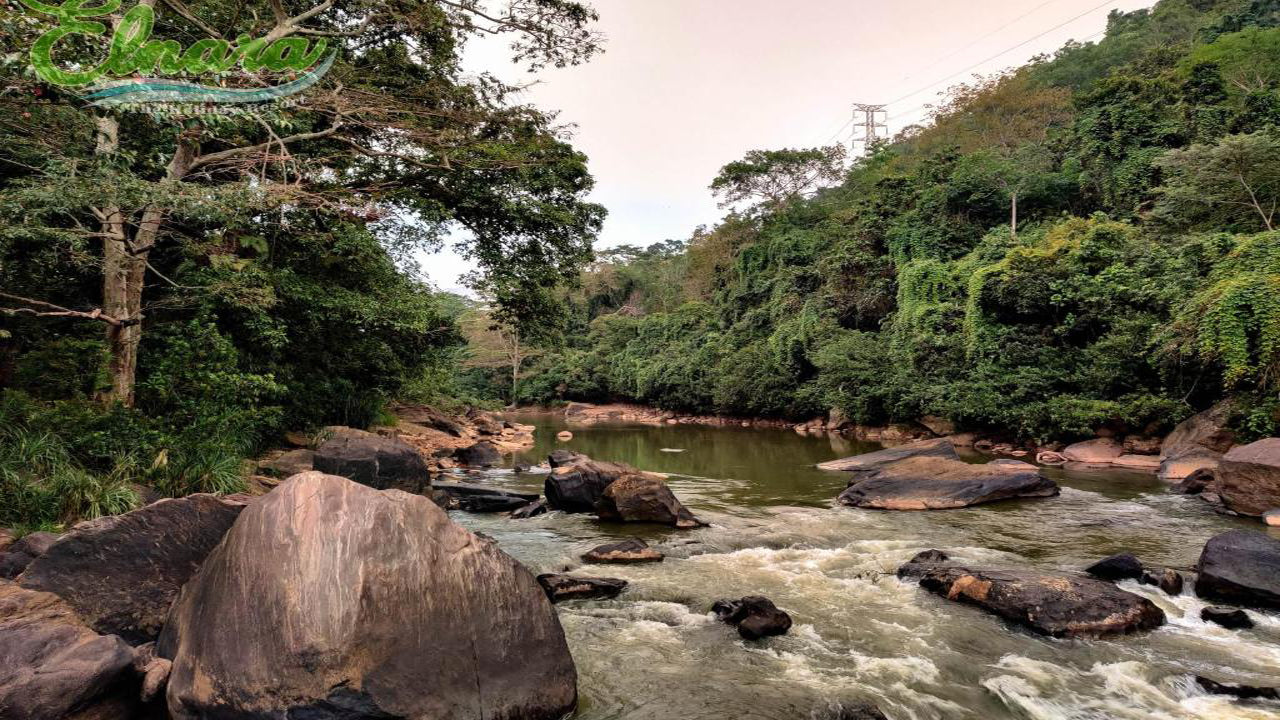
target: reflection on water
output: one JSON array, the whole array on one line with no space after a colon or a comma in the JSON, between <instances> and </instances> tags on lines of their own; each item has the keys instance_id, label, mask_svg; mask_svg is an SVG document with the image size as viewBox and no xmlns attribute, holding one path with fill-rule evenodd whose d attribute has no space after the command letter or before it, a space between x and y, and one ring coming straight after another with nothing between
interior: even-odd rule
<instances>
[{"instance_id":1,"label":"reflection on water","mask_svg":"<svg viewBox=\"0 0 1280 720\"><path fill-rule=\"evenodd\" d=\"M971 608L946 602L892 576L895 568L921 549L940 547L965 562L1075 569L1114 551L1131 550L1150 564L1192 567L1205 540L1229 528L1260 526L1215 515L1197 500L1168 494L1163 484L1146 474L1052 472L1065 489L1061 497L931 513L889 513L836 507L831 501L845 485L843 475L816 470L815 463L875 448L839 439L803 437L789 431L691 427L574 427L572 442L554 440L564 423L538 416L538 447L512 462L536 463L557 446L671 475L671 488L711 527L681 532L650 526L600 523L589 516L553 513L522 522L495 515L455 514L458 521L487 534L536 572L567 569L628 579L632 585L617 600L567 603L558 607L580 672L580 720L792 720L836 718L841 705L874 700L892 720L1079 720L1280 719L1280 705L1240 703L1202 693L1191 680L1194 673L1258 685L1280 685L1280 615L1255 613L1256 630L1233 632L1199 620L1202 603L1189 594L1175 599L1130 582L1125 589L1151 597L1168 613L1170 624L1150 634L1097 641L1059 641L1033 636ZM765 594L793 616L796 626L784 636L750 644L707 613L715 598ZM583 567L577 555L599 543L631 535L644 537L669 555L661 565ZM539 488L543 477L496 469L474 479L505 488Z\"/></svg>"}]
</instances>

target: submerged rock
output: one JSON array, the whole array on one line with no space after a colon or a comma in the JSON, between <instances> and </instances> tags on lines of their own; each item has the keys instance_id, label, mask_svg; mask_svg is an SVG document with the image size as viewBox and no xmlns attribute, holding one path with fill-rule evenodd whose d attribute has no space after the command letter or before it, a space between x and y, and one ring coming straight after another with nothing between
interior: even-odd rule
<instances>
[{"instance_id":1,"label":"submerged rock","mask_svg":"<svg viewBox=\"0 0 1280 720\"><path fill-rule=\"evenodd\" d=\"M294 477L249 506L176 601L157 646L157 655L173 661L166 698L173 720L286 718L415 718L555 720L570 712L576 704L576 673L556 612L532 574L493 544L452 523L441 509L422 496L374 489L315 471Z\"/></svg>"},{"instance_id":2,"label":"submerged rock","mask_svg":"<svg viewBox=\"0 0 1280 720\"><path fill-rule=\"evenodd\" d=\"M634 564L654 562L661 562L664 558L662 553L650 547L643 539L633 538L616 543L608 544L596 547L581 556L584 561L589 563L610 564Z\"/></svg>"},{"instance_id":3,"label":"submerged rock","mask_svg":"<svg viewBox=\"0 0 1280 720\"><path fill-rule=\"evenodd\" d=\"M246 505L205 493L176 499L165 499L128 513L80 523L27 568L18 581L25 588L53 593L64 599L89 626L101 634L118 635L133 646L156 640L175 596L227 533Z\"/></svg>"},{"instance_id":4,"label":"submerged rock","mask_svg":"<svg viewBox=\"0 0 1280 720\"><path fill-rule=\"evenodd\" d=\"M945 438L919 441L878 451L821 463L817 467L824 470L837 471L865 471L872 470L910 458L925 457L953 460L960 460L952 442Z\"/></svg>"},{"instance_id":5,"label":"submerged rock","mask_svg":"<svg viewBox=\"0 0 1280 720\"><path fill-rule=\"evenodd\" d=\"M481 513L507 512L516 510L539 500L538 493L520 493L487 486L461 483L435 483L432 487L434 492L444 494L450 498L449 506L470 512Z\"/></svg>"},{"instance_id":6,"label":"submerged rock","mask_svg":"<svg viewBox=\"0 0 1280 720\"><path fill-rule=\"evenodd\" d=\"M429 491L430 479L428 467L418 450L398 438L388 437L349 428L338 428L333 436L316 450L313 463L315 471L343 477L376 489L394 488L413 493L423 493Z\"/></svg>"},{"instance_id":7,"label":"submerged rock","mask_svg":"<svg viewBox=\"0 0 1280 720\"><path fill-rule=\"evenodd\" d=\"M1216 480L1216 470L1209 468L1201 468L1193 472L1170 488L1173 493L1187 495L1198 495L1206 491Z\"/></svg>"},{"instance_id":8,"label":"submerged rock","mask_svg":"<svg viewBox=\"0 0 1280 720\"><path fill-rule=\"evenodd\" d=\"M1145 598L1121 590L1111 583L1089 577L1045 573L1026 570L974 570L932 561L923 561L914 568L899 569L899 577L918 577L922 587L950 600L974 605L1035 632L1055 637L1090 637L1154 629L1165 622L1165 614L1155 604Z\"/></svg>"},{"instance_id":9,"label":"submerged rock","mask_svg":"<svg viewBox=\"0 0 1280 720\"><path fill-rule=\"evenodd\" d=\"M610 599L618 596L629 584L626 580L611 578L577 577L560 574L545 574L537 576L537 580L553 603L572 600L595 599Z\"/></svg>"},{"instance_id":10,"label":"submerged rock","mask_svg":"<svg viewBox=\"0 0 1280 720\"><path fill-rule=\"evenodd\" d=\"M1261 699L1280 700L1280 688L1225 684L1198 675L1195 680L1207 693L1232 696L1242 699Z\"/></svg>"},{"instance_id":11,"label":"submerged rock","mask_svg":"<svg viewBox=\"0 0 1280 720\"><path fill-rule=\"evenodd\" d=\"M932 456L915 456L910 458L855 471L850 487L837 498L841 504L862 508L892 510L926 510L958 508L1009 499L1051 497L1060 494L1059 486L1033 466L1021 462L978 465Z\"/></svg>"},{"instance_id":12,"label":"submerged rock","mask_svg":"<svg viewBox=\"0 0 1280 720\"><path fill-rule=\"evenodd\" d=\"M1129 553L1120 553L1103 559L1087 568L1086 573L1104 580L1115 581L1130 579L1140 579L1145 571L1142 563L1133 555Z\"/></svg>"},{"instance_id":13,"label":"submerged rock","mask_svg":"<svg viewBox=\"0 0 1280 720\"><path fill-rule=\"evenodd\" d=\"M1214 623L1229 629L1249 629L1254 627L1254 623L1245 611L1233 608L1213 607L1206 607L1201 610L1200 616L1202 620Z\"/></svg>"},{"instance_id":14,"label":"submerged rock","mask_svg":"<svg viewBox=\"0 0 1280 720\"><path fill-rule=\"evenodd\" d=\"M792 618L767 598L760 596L748 596L737 600L720 600L713 603L712 611L721 621L737 626L738 632L744 639L757 640L765 637L785 634L792 625Z\"/></svg>"},{"instance_id":15,"label":"submerged rock","mask_svg":"<svg viewBox=\"0 0 1280 720\"><path fill-rule=\"evenodd\" d=\"M7 550L0 554L0 578L7 579L14 579L25 570L29 564L48 550L61 536L54 533L41 531L28 534L10 544Z\"/></svg>"},{"instance_id":16,"label":"submerged rock","mask_svg":"<svg viewBox=\"0 0 1280 720\"><path fill-rule=\"evenodd\" d=\"M836 714L832 716L832 720L887 720L887 717L875 705L867 704L860 704L841 708Z\"/></svg>"},{"instance_id":17,"label":"submerged rock","mask_svg":"<svg viewBox=\"0 0 1280 720\"><path fill-rule=\"evenodd\" d=\"M1181 574L1174 570L1167 569L1145 571L1139 579L1140 584L1157 587L1165 593L1171 596L1176 596L1182 594L1184 587L1184 580Z\"/></svg>"},{"instance_id":18,"label":"submerged rock","mask_svg":"<svg viewBox=\"0 0 1280 720\"><path fill-rule=\"evenodd\" d=\"M134 689L133 651L120 637L101 635L88 628L68 605L54 594L24 589L9 581L0 581L0 716L8 720L59 720L70 717L128 717L128 702L118 696Z\"/></svg>"},{"instance_id":19,"label":"submerged rock","mask_svg":"<svg viewBox=\"0 0 1280 720\"><path fill-rule=\"evenodd\" d=\"M1197 565L1196 593L1202 598L1258 608L1280 608L1280 541L1258 531L1235 530L1213 537L1206 543Z\"/></svg>"},{"instance_id":20,"label":"submerged rock","mask_svg":"<svg viewBox=\"0 0 1280 720\"><path fill-rule=\"evenodd\" d=\"M1268 438L1230 450L1222 459L1218 467L1216 488L1220 499L1226 508L1243 515L1260 516L1267 511L1280 506L1280 438Z\"/></svg>"},{"instance_id":21,"label":"submerged rock","mask_svg":"<svg viewBox=\"0 0 1280 720\"><path fill-rule=\"evenodd\" d=\"M548 512L548 507L545 500L539 499L526 504L512 511L510 515L513 519L528 519Z\"/></svg>"},{"instance_id":22,"label":"submerged rock","mask_svg":"<svg viewBox=\"0 0 1280 720\"><path fill-rule=\"evenodd\" d=\"M676 497L664 481L645 474L630 474L617 479L607 487L595 507L597 515L602 519L629 522L647 522L668 525L683 529L695 528L703 525Z\"/></svg>"}]
</instances>

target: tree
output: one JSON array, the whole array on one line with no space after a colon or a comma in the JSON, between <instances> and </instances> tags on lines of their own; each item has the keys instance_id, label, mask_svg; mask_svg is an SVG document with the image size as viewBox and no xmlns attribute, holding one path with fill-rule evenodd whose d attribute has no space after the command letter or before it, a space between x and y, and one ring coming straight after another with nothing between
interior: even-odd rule
<instances>
[{"instance_id":1,"label":"tree","mask_svg":"<svg viewBox=\"0 0 1280 720\"><path fill-rule=\"evenodd\" d=\"M481 0L414 0L394 6L371 0L327 0L305 5L296 0L255 0L238 4L141 0L154 15L154 37L177 43L195 33L212 41L242 34L276 40L324 40L337 54L324 80L286 110L259 107L240 115L152 114L89 107L70 89L45 84L14 65L5 67L9 93L26 100L0 105L5 190L18 214L9 219L11 241L51 241L82 249L86 239L101 241L101 301L94 307L69 307L34 291L4 293L8 312L40 317L77 317L105 323L111 385L106 401L133 404L137 362L148 310L148 279L170 287L151 261L155 252L176 239L214 232L230 220L265 219L302 206L370 222L399 258L414 247L437 248L451 226L469 231L462 249L476 261L480 273L508 290L498 300L519 306L522 287L544 287L576 275L600 226L604 209L583 200L592 183L583 156L570 147L545 113L506 102L512 89L487 76L473 78L462 75L458 54L468 38L488 35L511 36L514 57L532 67L581 63L601 48L590 6L568 0L511 0L500 10ZM56 59L66 67L91 64L106 55L107 37L85 37ZM20 21L0 23L6 47L29 47L46 27ZM256 87L289 78L264 72L222 75L231 87Z\"/></svg>"},{"instance_id":2,"label":"tree","mask_svg":"<svg viewBox=\"0 0 1280 720\"><path fill-rule=\"evenodd\" d=\"M1251 226L1273 230L1280 201L1280 139L1272 133L1264 131L1251 134L1226 136L1215 145L1196 144L1188 148L1170 151L1158 163L1165 175L1165 185L1159 189L1160 198L1156 211L1157 216L1178 225Z\"/></svg>"},{"instance_id":3,"label":"tree","mask_svg":"<svg viewBox=\"0 0 1280 720\"><path fill-rule=\"evenodd\" d=\"M487 309L480 306L462 317L461 324L462 330L468 340L468 354L464 363L465 367L494 369L503 368L509 370L510 386L510 405L515 406L518 401L522 369L526 361L537 356L539 352L522 344L520 328L497 318Z\"/></svg>"},{"instance_id":4,"label":"tree","mask_svg":"<svg viewBox=\"0 0 1280 720\"><path fill-rule=\"evenodd\" d=\"M710 185L712 192L722 198L721 208L747 202L756 204L768 211L776 211L816 188L821 183L839 180L844 174L845 149L839 145L807 149L757 150L748 152L744 158L725 165Z\"/></svg>"}]
</instances>

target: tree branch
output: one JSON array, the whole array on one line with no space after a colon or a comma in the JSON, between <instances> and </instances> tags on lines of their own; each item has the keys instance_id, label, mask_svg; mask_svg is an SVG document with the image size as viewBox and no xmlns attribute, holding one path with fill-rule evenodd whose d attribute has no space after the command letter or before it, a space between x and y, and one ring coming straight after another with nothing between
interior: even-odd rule
<instances>
[{"instance_id":1,"label":"tree branch","mask_svg":"<svg viewBox=\"0 0 1280 720\"><path fill-rule=\"evenodd\" d=\"M8 314L27 314L38 317L72 317L99 321L118 327L139 324L140 318L123 320L104 314L101 308L96 308L91 311L77 311L50 303L7 293L0 291L0 297L27 304L34 307L20 308L0 308L0 312ZM45 308L40 310L35 308Z\"/></svg>"}]
</instances>

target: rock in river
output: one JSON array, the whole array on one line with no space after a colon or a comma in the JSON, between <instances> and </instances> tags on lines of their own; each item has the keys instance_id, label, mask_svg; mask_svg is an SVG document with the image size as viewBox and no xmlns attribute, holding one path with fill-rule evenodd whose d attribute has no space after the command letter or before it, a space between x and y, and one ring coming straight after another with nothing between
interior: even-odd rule
<instances>
[{"instance_id":1,"label":"rock in river","mask_svg":"<svg viewBox=\"0 0 1280 720\"><path fill-rule=\"evenodd\" d=\"M576 702L576 672L555 610L530 572L491 543L455 524L428 498L393 490L381 491L316 472L297 475L249 506L176 600L157 646L157 655L173 661L166 701L174 720L256 720L264 718L415 718L555 720L572 711Z\"/></svg>"},{"instance_id":2,"label":"rock in river","mask_svg":"<svg viewBox=\"0 0 1280 720\"><path fill-rule=\"evenodd\" d=\"M340 476L377 489L395 488L414 493L425 493L430 486L429 470L420 452L400 439L348 428L339 428L332 437L317 449L313 460L314 470Z\"/></svg>"},{"instance_id":3,"label":"rock in river","mask_svg":"<svg viewBox=\"0 0 1280 720\"><path fill-rule=\"evenodd\" d=\"M129 646L118 637L100 635L83 624L72 609L54 594L23 589L11 582L0 580L0 716L8 720L62 720L93 712L92 717L128 717L129 713L115 707L121 699L113 697L131 689L133 654Z\"/></svg>"},{"instance_id":4,"label":"rock in river","mask_svg":"<svg viewBox=\"0 0 1280 720\"><path fill-rule=\"evenodd\" d=\"M576 577L560 574L545 574L537 576L537 580L542 586L548 597L553 603L572 600L591 599L610 599L618 596L629 585L626 580L610 578Z\"/></svg>"},{"instance_id":5,"label":"rock in river","mask_svg":"<svg viewBox=\"0 0 1280 720\"><path fill-rule=\"evenodd\" d=\"M694 528L704 525L676 497L664 481L646 474L628 474L608 485L596 506L597 515L602 519L629 522L646 522L668 525L683 529Z\"/></svg>"},{"instance_id":6,"label":"rock in river","mask_svg":"<svg viewBox=\"0 0 1280 720\"><path fill-rule=\"evenodd\" d=\"M551 460L553 469L544 482L544 493L551 509L574 513L594 512L597 503L603 496L606 488L621 477L639 472L627 465L596 461L581 455L557 458L553 453Z\"/></svg>"},{"instance_id":7,"label":"rock in river","mask_svg":"<svg viewBox=\"0 0 1280 720\"><path fill-rule=\"evenodd\" d=\"M737 626L740 636L748 640L757 640L765 637L785 634L792 625L792 619L787 613L781 610L769 599L761 596L749 596L736 600L720 600L713 604L712 610L721 621Z\"/></svg>"},{"instance_id":8,"label":"rock in river","mask_svg":"<svg viewBox=\"0 0 1280 720\"><path fill-rule=\"evenodd\" d=\"M1214 623L1229 629L1249 629L1254 627L1254 623L1245 611L1239 609L1218 607L1207 607L1202 609L1200 615L1202 620Z\"/></svg>"},{"instance_id":9,"label":"rock in river","mask_svg":"<svg viewBox=\"0 0 1280 720\"><path fill-rule=\"evenodd\" d=\"M871 468L856 470L850 487L839 496L839 502L845 505L862 508L892 510L926 510L959 508L984 503L1017 498L1039 498L1056 496L1060 491L1056 483L1043 475L1038 469L1023 463L1017 465L995 464L978 465L932 456L917 456Z\"/></svg>"},{"instance_id":10,"label":"rock in river","mask_svg":"<svg viewBox=\"0 0 1280 720\"><path fill-rule=\"evenodd\" d=\"M1267 511L1280 506L1280 438L1269 438L1230 450L1222 459L1218 468L1216 486L1219 497L1227 509L1244 515L1261 516Z\"/></svg>"},{"instance_id":11,"label":"rock in river","mask_svg":"<svg viewBox=\"0 0 1280 720\"><path fill-rule=\"evenodd\" d=\"M914 442L896 447L822 463L816 466L820 469L834 471L863 471L874 470L909 458L927 457L951 460L960 460L950 439L941 438Z\"/></svg>"},{"instance_id":12,"label":"rock in river","mask_svg":"<svg viewBox=\"0 0 1280 720\"><path fill-rule=\"evenodd\" d=\"M1038 633L1054 637L1089 637L1154 629L1165 622L1164 612L1148 599L1121 590L1111 583L1088 577L1023 570L974 570L949 564L945 561L919 556L899 571L899 577L918 577L922 587L950 600L971 604Z\"/></svg>"},{"instance_id":13,"label":"rock in river","mask_svg":"<svg viewBox=\"0 0 1280 720\"><path fill-rule=\"evenodd\" d=\"M1207 693L1233 696L1245 700L1257 699L1280 700L1280 688L1225 684L1198 675L1195 680Z\"/></svg>"},{"instance_id":14,"label":"rock in river","mask_svg":"<svg viewBox=\"0 0 1280 720\"><path fill-rule=\"evenodd\" d=\"M457 450L455 456L458 462L465 466L474 467L492 467L501 463L501 455L496 445L488 441L480 441L468 447Z\"/></svg>"},{"instance_id":15,"label":"rock in river","mask_svg":"<svg viewBox=\"0 0 1280 720\"><path fill-rule=\"evenodd\" d=\"M445 494L452 500L449 504L465 511L479 513L507 512L516 510L537 501L540 496L536 493L520 493L482 485L459 483L433 483L433 492Z\"/></svg>"},{"instance_id":16,"label":"rock in river","mask_svg":"<svg viewBox=\"0 0 1280 720\"><path fill-rule=\"evenodd\" d=\"M1258 531L1235 530L1213 537L1206 543L1197 565L1196 593L1202 598L1252 607L1280 609L1280 541Z\"/></svg>"},{"instance_id":17,"label":"rock in river","mask_svg":"<svg viewBox=\"0 0 1280 720\"><path fill-rule=\"evenodd\" d=\"M1141 562L1133 555L1129 553L1121 553L1103 559L1085 569L1087 573L1104 580L1115 581L1141 578L1144 572L1144 568Z\"/></svg>"},{"instance_id":18,"label":"rock in river","mask_svg":"<svg viewBox=\"0 0 1280 720\"><path fill-rule=\"evenodd\" d=\"M633 564L655 562L661 562L664 558L662 553L652 548L642 539L632 538L621 542L599 546L582 555L582 559L587 563L616 564Z\"/></svg>"},{"instance_id":19,"label":"rock in river","mask_svg":"<svg viewBox=\"0 0 1280 720\"><path fill-rule=\"evenodd\" d=\"M54 593L66 601L88 625L101 634L117 635L134 646L156 640L175 596L232 526L245 504L202 493L178 499L165 499L122 515L105 517L78 524L43 555L32 562L18 580L23 588Z\"/></svg>"}]
</instances>

